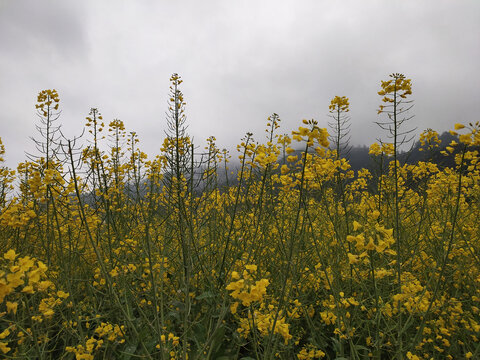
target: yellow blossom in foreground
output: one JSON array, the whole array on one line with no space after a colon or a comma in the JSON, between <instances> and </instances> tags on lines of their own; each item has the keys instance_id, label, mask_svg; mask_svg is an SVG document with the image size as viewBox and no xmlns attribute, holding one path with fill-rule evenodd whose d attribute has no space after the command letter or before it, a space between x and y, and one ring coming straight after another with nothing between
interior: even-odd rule
<instances>
[{"instance_id":1,"label":"yellow blossom in foreground","mask_svg":"<svg viewBox=\"0 0 480 360\"><path fill-rule=\"evenodd\" d=\"M15 260L17 256L14 250L12 249L11 249L4 254L4 258L8 260L13 261Z\"/></svg>"},{"instance_id":2,"label":"yellow blossom in foreground","mask_svg":"<svg viewBox=\"0 0 480 360\"><path fill-rule=\"evenodd\" d=\"M23 293L32 294L36 293L35 292L32 285L29 285L25 286L22 290Z\"/></svg>"},{"instance_id":3,"label":"yellow blossom in foreground","mask_svg":"<svg viewBox=\"0 0 480 360\"><path fill-rule=\"evenodd\" d=\"M359 222L355 221L353 221L353 227L354 231L356 231L362 228L362 226Z\"/></svg>"},{"instance_id":4,"label":"yellow blossom in foreground","mask_svg":"<svg viewBox=\"0 0 480 360\"><path fill-rule=\"evenodd\" d=\"M11 349L12 348L8 347L8 343L4 342L1 342L0 340L0 352L1 350L4 354L8 353Z\"/></svg>"},{"instance_id":5,"label":"yellow blossom in foreground","mask_svg":"<svg viewBox=\"0 0 480 360\"><path fill-rule=\"evenodd\" d=\"M349 253L347 254L348 256L349 264L355 264L359 262L359 257L358 255L354 255L354 254Z\"/></svg>"},{"instance_id":6,"label":"yellow blossom in foreground","mask_svg":"<svg viewBox=\"0 0 480 360\"><path fill-rule=\"evenodd\" d=\"M61 298L65 299L69 297L69 293L64 292L60 290L60 291L57 292L57 296L60 298Z\"/></svg>"},{"instance_id":7,"label":"yellow blossom in foreground","mask_svg":"<svg viewBox=\"0 0 480 360\"><path fill-rule=\"evenodd\" d=\"M7 301L6 303L7 311L10 313L16 314L18 306L18 302L13 302Z\"/></svg>"},{"instance_id":8,"label":"yellow blossom in foreground","mask_svg":"<svg viewBox=\"0 0 480 360\"><path fill-rule=\"evenodd\" d=\"M0 334L0 340L3 339L4 339L8 336L10 335L10 331L8 328L6 329L2 332Z\"/></svg>"},{"instance_id":9,"label":"yellow blossom in foreground","mask_svg":"<svg viewBox=\"0 0 480 360\"><path fill-rule=\"evenodd\" d=\"M326 355L323 351L316 349L313 347L311 348L303 347L299 353L297 354L297 358L300 360L305 360L322 358Z\"/></svg>"},{"instance_id":10,"label":"yellow blossom in foreground","mask_svg":"<svg viewBox=\"0 0 480 360\"><path fill-rule=\"evenodd\" d=\"M422 359L418 356L413 354L409 351L408 353L407 351L407 355L406 353L408 359L411 360L420 360Z\"/></svg>"},{"instance_id":11,"label":"yellow blossom in foreground","mask_svg":"<svg viewBox=\"0 0 480 360\"><path fill-rule=\"evenodd\" d=\"M253 272L257 271L257 265L253 264L249 264L251 265L246 265L245 268L250 271Z\"/></svg>"}]
</instances>

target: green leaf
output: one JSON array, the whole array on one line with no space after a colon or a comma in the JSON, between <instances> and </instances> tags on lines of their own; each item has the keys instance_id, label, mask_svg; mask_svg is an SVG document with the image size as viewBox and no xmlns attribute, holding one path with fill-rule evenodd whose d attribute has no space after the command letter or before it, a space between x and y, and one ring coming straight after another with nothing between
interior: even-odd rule
<instances>
[{"instance_id":1,"label":"green leaf","mask_svg":"<svg viewBox=\"0 0 480 360\"><path fill-rule=\"evenodd\" d=\"M215 294L210 291L206 291L204 292L197 297L196 298L197 300L201 300L209 298L211 298L215 297Z\"/></svg>"},{"instance_id":2,"label":"green leaf","mask_svg":"<svg viewBox=\"0 0 480 360\"><path fill-rule=\"evenodd\" d=\"M121 355L120 359L123 360L128 360L132 358L132 356L134 356L138 346L138 344L129 344L131 345L127 345L124 351L121 351Z\"/></svg>"}]
</instances>

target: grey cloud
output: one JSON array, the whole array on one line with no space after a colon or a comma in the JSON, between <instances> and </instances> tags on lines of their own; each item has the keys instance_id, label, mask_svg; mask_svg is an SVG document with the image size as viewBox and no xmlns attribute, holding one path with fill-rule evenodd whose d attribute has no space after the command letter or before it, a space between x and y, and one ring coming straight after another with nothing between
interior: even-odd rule
<instances>
[{"instance_id":1,"label":"grey cloud","mask_svg":"<svg viewBox=\"0 0 480 360\"><path fill-rule=\"evenodd\" d=\"M37 61L40 57L49 59L56 55L64 59L61 60L71 61L73 57L81 57L86 47L83 28L84 21L82 8L72 1L57 1L49 0L45 1L23 0L16 1L4 1L0 8L0 39L2 46L7 48L10 56L14 56L19 60L26 58Z\"/></svg>"}]
</instances>

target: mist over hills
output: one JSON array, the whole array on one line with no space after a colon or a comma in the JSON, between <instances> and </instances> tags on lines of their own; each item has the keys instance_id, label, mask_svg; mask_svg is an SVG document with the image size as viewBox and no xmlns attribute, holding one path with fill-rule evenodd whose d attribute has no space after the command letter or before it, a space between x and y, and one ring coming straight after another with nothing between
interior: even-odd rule
<instances>
[{"instance_id":1,"label":"mist over hills","mask_svg":"<svg viewBox=\"0 0 480 360\"><path fill-rule=\"evenodd\" d=\"M443 132L439 137L440 143L438 148L430 151L420 151L421 145L419 141L414 142L409 151L402 151L399 155L399 160L401 164L414 164L420 161L431 161L437 164L441 168L454 166L454 155L446 156L440 153L453 141L458 141L458 137L450 134L449 132ZM352 146L350 151L345 157L349 162L352 169L353 170L357 171L363 168L371 169L371 168L376 166L374 159L369 153L369 147L365 145L361 146Z\"/></svg>"},{"instance_id":2,"label":"mist over hills","mask_svg":"<svg viewBox=\"0 0 480 360\"><path fill-rule=\"evenodd\" d=\"M416 141L411 144L409 150L400 152L398 158L401 164L415 164L419 162L431 162L437 165L439 169L450 168L455 167L455 155L460 149L455 149L452 153L444 154L445 148L453 141L458 141L458 136L453 135L448 132L444 132L437 137L440 141L439 146L431 150L426 151L422 151L420 142ZM367 169L372 173L380 173L380 157L370 154L370 148L366 145L350 146L344 157L350 163L350 169L356 173L362 169ZM225 172L225 164L220 164L216 181L218 186L224 189L230 186L234 186L238 185L238 180L237 175L240 170L241 164L237 156L232 155ZM133 198L142 197L149 191L149 180L142 181L137 184L130 183L126 184L125 189L126 193ZM202 176L204 169L201 168L194 172L194 187L198 195L208 188L210 180L203 179ZM95 196L89 194L84 196L87 202L93 205L96 201ZM384 169L393 158L391 157L384 157L382 166ZM286 158L280 157L277 162L281 164L287 163ZM301 158L302 150L297 150L291 155L296 155ZM277 168L274 172L279 173L281 168Z\"/></svg>"},{"instance_id":3,"label":"mist over hills","mask_svg":"<svg viewBox=\"0 0 480 360\"><path fill-rule=\"evenodd\" d=\"M452 141L458 141L458 136L453 135L448 132L444 132L437 137L440 141L439 146L431 150L422 151L420 141L411 142L409 150L405 150L399 153L398 158L401 164L415 164L419 162L424 162L429 161L434 163L441 169L448 167L452 169L455 165L455 154L460 150L458 149L447 155L441 154ZM378 170L380 165L380 161L379 157L369 154L369 146L364 145L358 146L350 146L344 157L349 162L351 169L356 172L362 169L367 169L372 172ZM219 176L220 184L224 185L228 184L232 185L237 184L236 174L240 167L239 159L233 156L228 166L228 179L226 181L225 172L221 172ZM393 159L390 157L385 157L383 166L386 166ZM296 155L300 158L302 151L297 149L292 155ZM280 156L277 163L282 164L287 160ZM275 171L279 172L279 168Z\"/></svg>"}]
</instances>

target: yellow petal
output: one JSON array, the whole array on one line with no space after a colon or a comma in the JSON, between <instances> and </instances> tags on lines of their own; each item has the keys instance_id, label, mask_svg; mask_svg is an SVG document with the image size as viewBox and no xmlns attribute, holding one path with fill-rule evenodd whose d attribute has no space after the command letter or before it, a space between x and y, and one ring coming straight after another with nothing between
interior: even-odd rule
<instances>
[{"instance_id":1,"label":"yellow petal","mask_svg":"<svg viewBox=\"0 0 480 360\"><path fill-rule=\"evenodd\" d=\"M353 221L353 227L354 231L358 231L357 230L362 228L362 225L356 221Z\"/></svg>"},{"instance_id":2,"label":"yellow petal","mask_svg":"<svg viewBox=\"0 0 480 360\"><path fill-rule=\"evenodd\" d=\"M14 261L17 256L17 255L13 249L10 249L9 251L4 254L4 258L11 261Z\"/></svg>"}]
</instances>

